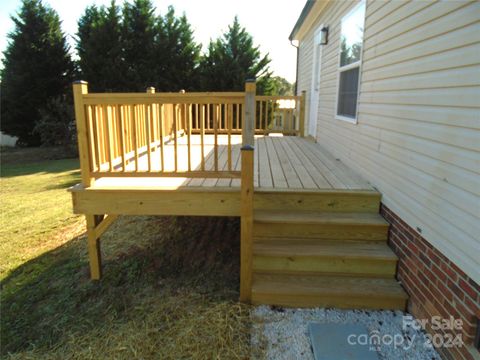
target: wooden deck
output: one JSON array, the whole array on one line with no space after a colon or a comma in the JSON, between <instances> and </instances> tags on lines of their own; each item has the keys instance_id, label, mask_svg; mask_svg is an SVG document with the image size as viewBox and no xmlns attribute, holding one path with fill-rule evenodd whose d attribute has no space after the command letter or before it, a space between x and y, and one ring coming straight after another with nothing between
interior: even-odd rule
<instances>
[{"instance_id":1,"label":"wooden deck","mask_svg":"<svg viewBox=\"0 0 480 360\"><path fill-rule=\"evenodd\" d=\"M259 190L281 190L285 189L296 190L373 190L372 186L344 164L335 158L318 144L304 138L291 136L255 136L254 175L254 187ZM185 187L226 188L234 188L240 190L240 179L216 178L190 178L168 177L140 177L136 173L136 177L105 177L97 179L93 188L116 188L129 187L171 189ZM191 135L190 155L191 169L200 169L202 154L199 135ZM187 170L189 148L187 144L186 136L178 138L177 146L178 164L178 170L183 171ZM203 156L207 170L214 170L214 135L205 135ZM227 153L228 139L227 135L219 135L217 141L218 145L218 170L226 169L228 160ZM235 135L231 137L232 155L231 160L235 170L241 171L240 151L242 136ZM130 161L125 170L132 171L138 166L137 172L148 171L148 156L144 154L139 157L138 165L134 161ZM158 171L161 165L160 153L157 149L150 154L150 171ZM165 159L174 159L174 146L173 142L166 141L163 148ZM174 165L172 160L164 164L167 171L174 171ZM114 170L122 171L120 163Z\"/></svg>"},{"instance_id":2,"label":"wooden deck","mask_svg":"<svg viewBox=\"0 0 480 360\"><path fill-rule=\"evenodd\" d=\"M381 194L356 173L317 144L304 138L305 94L300 97L275 97L255 96L255 82L246 82L244 93L194 93L190 94L158 93L149 88L147 93L89 94L86 83L74 83L74 94L82 183L71 188L74 213L86 216L91 279L100 280L102 272L100 242L102 235L119 215L220 216L240 216L240 301L285 306L322 306L327 307L405 309L406 295L394 278L398 259L387 246L388 224L379 214ZM295 106L287 109L281 104L283 100L293 101Z\"/></svg>"}]
</instances>

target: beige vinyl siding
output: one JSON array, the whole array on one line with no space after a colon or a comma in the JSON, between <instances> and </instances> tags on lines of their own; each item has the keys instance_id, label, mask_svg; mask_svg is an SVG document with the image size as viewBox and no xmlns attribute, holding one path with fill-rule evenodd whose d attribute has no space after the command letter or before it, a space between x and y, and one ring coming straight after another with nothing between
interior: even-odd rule
<instances>
[{"instance_id":1,"label":"beige vinyl siding","mask_svg":"<svg viewBox=\"0 0 480 360\"><path fill-rule=\"evenodd\" d=\"M367 1L363 55L357 125L335 119L335 102L337 94L340 19L358 2L330 1L313 26L300 41L298 90L310 91L312 59L312 40L314 28L321 23L330 26L329 44L323 48L320 94L317 124L317 140L336 156L358 171L383 193L383 202L463 270L480 284L480 176L480 3L465 1Z\"/></svg>"}]
</instances>

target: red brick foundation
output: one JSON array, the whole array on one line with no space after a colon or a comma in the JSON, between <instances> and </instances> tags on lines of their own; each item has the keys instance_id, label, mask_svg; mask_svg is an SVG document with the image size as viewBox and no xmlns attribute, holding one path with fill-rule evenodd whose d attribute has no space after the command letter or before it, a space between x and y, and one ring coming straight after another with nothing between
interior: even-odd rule
<instances>
[{"instance_id":1,"label":"red brick foundation","mask_svg":"<svg viewBox=\"0 0 480 360\"><path fill-rule=\"evenodd\" d=\"M408 310L418 319L430 319L435 315L445 319L453 318L462 320L462 330L446 331L452 334L461 334L463 340L466 345L448 348L442 347L436 349L445 359L480 359L480 353L471 345L475 338L477 322L480 317L480 286L471 279L460 269L429 243L416 231L399 218L399 217L382 203L380 213L391 225L389 235L389 245L399 258L397 277L409 295ZM433 330L427 326L427 331L431 334L440 334L443 338L446 333L441 330Z\"/></svg>"}]
</instances>

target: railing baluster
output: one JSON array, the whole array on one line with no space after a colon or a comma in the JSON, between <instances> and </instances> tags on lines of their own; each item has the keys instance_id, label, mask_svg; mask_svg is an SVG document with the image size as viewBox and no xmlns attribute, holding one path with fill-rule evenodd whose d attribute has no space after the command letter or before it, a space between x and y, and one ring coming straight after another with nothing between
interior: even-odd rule
<instances>
[{"instance_id":1,"label":"railing baluster","mask_svg":"<svg viewBox=\"0 0 480 360\"><path fill-rule=\"evenodd\" d=\"M187 136L187 140L188 160L188 171L191 171L191 134L192 116L191 111L192 109L191 104L185 104L186 111L185 112L186 116Z\"/></svg>"},{"instance_id":2,"label":"railing baluster","mask_svg":"<svg viewBox=\"0 0 480 360\"><path fill-rule=\"evenodd\" d=\"M268 121L270 113L270 101L268 100L265 101L266 107L265 118L264 123L265 121L264 128L264 134L266 134L268 129Z\"/></svg>"},{"instance_id":3,"label":"railing baluster","mask_svg":"<svg viewBox=\"0 0 480 360\"><path fill-rule=\"evenodd\" d=\"M92 106L85 105L85 111L87 139L88 149L89 167L90 171L97 171L97 165L95 155L95 141L93 128L92 111Z\"/></svg>"},{"instance_id":4,"label":"railing baluster","mask_svg":"<svg viewBox=\"0 0 480 360\"><path fill-rule=\"evenodd\" d=\"M101 165L105 163L106 161L105 151L105 147L104 143L105 143L103 128L104 128L103 111L102 105L98 105L96 106L97 118L97 126L99 142L99 153L100 163Z\"/></svg>"},{"instance_id":5,"label":"railing baluster","mask_svg":"<svg viewBox=\"0 0 480 360\"><path fill-rule=\"evenodd\" d=\"M138 154L138 149L137 128L137 118L136 113L137 109L135 104L131 104L131 114L132 132L133 146L135 158L135 172L138 172L139 168L138 159L139 161Z\"/></svg>"},{"instance_id":6,"label":"railing baluster","mask_svg":"<svg viewBox=\"0 0 480 360\"><path fill-rule=\"evenodd\" d=\"M208 109L209 104L205 105L201 105L200 120L200 125L201 145L201 170L205 172L205 151L204 147L205 147L204 141L205 129L205 108L206 106Z\"/></svg>"},{"instance_id":7,"label":"railing baluster","mask_svg":"<svg viewBox=\"0 0 480 360\"><path fill-rule=\"evenodd\" d=\"M173 117L174 137L174 168L176 173L178 170L178 163L177 154L178 150L177 137L177 105L175 104L173 104Z\"/></svg>"},{"instance_id":8,"label":"railing baluster","mask_svg":"<svg viewBox=\"0 0 480 360\"><path fill-rule=\"evenodd\" d=\"M164 118L163 113L164 109L163 104L158 104L158 109L159 129L159 134L160 148L160 152L161 172L165 171L164 160L164 139L163 118Z\"/></svg>"},{"instance_id":9,"label":"railing baluster","mask_svg":"<svg viewBox=\"0 0 480 360\"><path fill-rule=\"evenodd\" d=\"M107 112L109 119L109 123L110 143L111 153L112 163L112 167L114 164L114 160L115 160L117 156L116 151L116 118L115 107L113 106L108 106L107 108Z\"/></svg>"},{"instance_id":10,"label":"railing baluster","mask_svg":"<svg viewBox=\"0 0 480 360\"><path fill-rule=\"evenodd\" d=\"M255 124L258 129L262 130L263 116L263 101L259 101L259 115L260 115L258 120L256 120L256 124ZM257 123L258 121L258 125Z\"/></svg>"},{"instance_id":11,"label":"railing baluster","mask_svg":"<svg viewBox=\"0 0 480 360\"><path fill-rule=\"evenodd\" d=\"M195 119L196 123L195 126L195 130L199 130L199 116L200 106L201 106L200 104L196 104L195 107L196 112L194 113L196 114Z\"/></svg>"},{"instance_id":12,"label":"railing baluster","mask_svg":"<svg viewBox=\"0 0 480 360\"><path fill-rule=\"evenodd\" d=\"M144 106L145 118L145 126L146 132L145 130L146 144L147 157L148 165L148 172L151 172L151 132L150 121L151 117L150 110L150 105L146 105Z\"/></svg>"},{"instance_id":13,"label":"railing baluster","mask_svg":"<svg viewBox=\"0 0 480 360\"><path fill-rule=\"evenodd\" d=\"M213 108L214 106L213 117L214 137L214 170L218 172L218 104L213 104Z\"/></svg>"},{"instance_id":14,"label":"railing baluster","mask_svg":"<svg viewBox=\"0 0 480 360\"><path fill-rule=\"evenodd\" d=\"M113 159L111 143L110 129L108 111L108 107L109 106L105 105L101 108L103 108L103 114L105 123L106 139L106 145L107 149L106 153L108 154L108 160L109 168L110 172L113 172Z\"/></svg>"},{"instance_id":15,"label":"railing baluster","mask_svg":"<svg viewBox=\"0 0 480 360\"><path fill-rule=\"evenodd\" d=\"M236 125L235 129L238 130L239 130L239 123L240 115L239 117L240 109L240 104L236 103L238 104L235 104L236 112Z\"/></svg>"},{"instance_id":16,"label":"railing baluster","mask_svg":"<svg viewBox=\"0 0 480 360\"><path fill-rule=\"evenodd\" d=\"M232 171L232 148L231 139L232 131L233 115L232 113L233 109L233 105L229 104L227 105L226 105L228 110L226 116L227 121L228 141L228 171Z\"/></svg>"},{"instance_id":17,"label":"railing baluster","mask_svg":"<svg viewBox=\"0 0 480 360\"><path fill-rule=\"evenodd\" d=\"M127 153L131 152L133 149L133 142L131 130L131 119L130 106L126 104L125 109L125 134L127 149ZM125 161L129 162L129 158Z\"/></svg>"},{"instance_id":18,"label":"railing baluster","mask_svg":"<svg viewBox=\"0 0 480 360\"><path fill-rule=\"evenodd\" d=\"M206 115L206 129L210 130L211 126L210 128L210 105L212 104L207 104ZM213 109L212 110L213 112Z\"/></svg>"},{"instance_id":19,"label":"railing baluster","mask_svg":"<svg viewBox=\"0 0 480 360\"><path fill-rule=\"evenodd\" d=\"M120 142L120 149L122 161L122 171L125 172L126 168L125 154L124 133L124 129L123 118L121 113L121 109L122 110L120 105L117 105L117 110L119 126Z\"/></svg>"},{"instance_id":20,"label":"railing baluster","mask_svg":"<svg viewBox=\"0 0 480 360\"><path fill-rule=\"evenodd\" d=\"M99 142L97 128L97 115L96 117L97 105L93 105L89 108L91 108L92 130L93 139L94 143L94 151L93 155L95 159L96 171L100 171L101 169L101 165L99 146Z\"/></svg>"},{"instance_id":21,"label":"railing baluster","mask_svg":"<svg viewBox=\"0 0 480 360\"><path fill-rule=\"evenodd\" d=\"M272 102L271 120L271 126L275 127L276 123L275 125L275 110L276 100L272 100L271 102Z\"/></svg>"}]
</instances>

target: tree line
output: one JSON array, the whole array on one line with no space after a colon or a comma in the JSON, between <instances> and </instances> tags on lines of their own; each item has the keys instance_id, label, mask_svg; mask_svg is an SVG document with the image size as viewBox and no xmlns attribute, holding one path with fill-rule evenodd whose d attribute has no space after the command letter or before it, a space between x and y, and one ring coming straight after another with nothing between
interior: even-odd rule
<instances>
[{"instance_id":1,"label":"tree line","mask_svg":"<svg viewBox=\"0 0 480 360\"><path fill-rule=\"evenodd\" d=\"M267 54L263 55L259 47L254 45L253 38L240 23L236 16L225 33L210 42L203 54L201 45L195 42L193 30L185 14L178 15L171 5L165 15L157 15L151 0L135 0L118 5L114 0L107 6L89 5L80 17L75 37L75 50L77 57L73 59L65 34L61 29L61 21L56 11L40 0L23 0L20 10L13 18L15 29L8 34L9 42L4 54L3 67L1 71L1 131L18 137L22 145L66 145L74 140L75 132L72 107L71 84L74 79L88 80L90 92L145 91L146 87L153 86L159 91L242 91L246 78L257 78L257 87L260 94L283 94L291 92L291 87L285 79L273 76L269 66L271 60Z\"/></svg>"}]
</instances>

